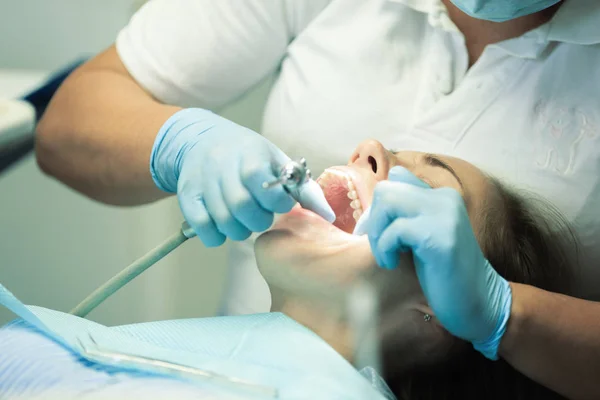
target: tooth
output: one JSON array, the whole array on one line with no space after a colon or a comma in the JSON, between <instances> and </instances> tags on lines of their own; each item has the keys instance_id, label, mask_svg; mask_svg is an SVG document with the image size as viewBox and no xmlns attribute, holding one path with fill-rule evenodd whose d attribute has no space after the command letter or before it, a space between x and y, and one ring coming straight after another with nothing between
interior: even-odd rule
<instances>
[{"instance_id":1,"label":"tooth","mask_svg":"<svg viewBox=\"0 0 600 400\"><path fill-rule=\"evenodd\" d=\"M326 172L332 175L334 175L340 177L346 177L346 174L345 174L340 171L333 169L328 169Z\"/></svg>"},{"instance_id":2,"label":"tooth","mask_svg":"<svg viewBox=\"0 0 600 400\"><path fill-rule=\"evenodd\" d=\"M354 221L358 221L358 220L362 215L362 210L355 210L353 213L353 218L356 220Z\"/></svg>"},{"instance_id":3,"label":"tooth","mask_svg":"<svg viewBox=\"0 0 600 400\"><path fill-rule=\"evenodd\" d=\"M355 189L355 187L352 181L351 180L347 180L347 186L349 191L354 191Z\"/></svg>"},{"instance_id":4,"label":"tooth","mask_svg":"<svg viewBox=\"0 0 600 400\"><path fill-rule=\"evenodd\" d=\"M356 200L357 198L357 192L353 190L351 191L349 191L347 195L351 200Z\"/></svg>"},{"instance_id":5,"label":"tooth","mask_svg":"<svg viewBox=\"0 0 600 400\"><path fill-rule=\"evenodd\" d=\"M356 199L351 202L351 207L354 209L362 209L362 207L361 203L359 199Z\"/></svg>"}]
</instances>

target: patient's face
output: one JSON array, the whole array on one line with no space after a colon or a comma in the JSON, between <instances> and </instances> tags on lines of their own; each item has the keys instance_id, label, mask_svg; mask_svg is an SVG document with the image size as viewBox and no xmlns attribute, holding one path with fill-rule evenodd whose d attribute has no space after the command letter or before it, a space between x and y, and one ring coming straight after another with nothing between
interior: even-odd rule
<instances>
[{"instance_id":1,"label":"patient's face","mask_svg":"<svg viewBox=\"0 0 600 400\"><path fill-rule=\"evenodd\" d=\"M315 267L325 275L333 270L342 275L349 270L369 268L373 266L373 259L368 248L368 242L365 237L358 237L351 234L360 215L371 203L375 185L380 181L387 179L389 170L395 166L403 166L433 188L448 187L458 190L465 200L474 229L478 231L479 223L478 216L490 192L487 178L479 169L465 161L450 157L410 151L391 152L387 150L377 141L371 140L360 144L351 156L346 166L335 166L326 170L316 181L322 186L326 197L336 214L336 221L331 225L314 213L296 206L293 211L280 217L271 230L261 236L256 245L259 264L268 263L274 261Z\"/></svg>"},{"instance_id":2,"label":"patient's face","mask_svg":"<svg viewBox=\"0 0 600 400\"><path fill-rule=\"evenodd\" d=\"M479 215L492 191L487 178L480 170L465 161L450 157L410 151L391 152L385 149L379 142L371 140L360 144L351 156L346 166L338 166L328 169L317 179L336 214L336 220L333 226L312 212L297 207L289 213L280 217L271 230L262 235L257 241L255 248L259 268L270 284L277 280L285 279L285 270L299 273L337 289L344 288L355 282L358 276L373 270L378 275L385 274L385 287L381 287L383 303L388 311L393 309L397 322L394 326L402 327L402 318L410 319L429 311L417 280L410 258L404 257L396 271L383 271L376 266L366 235L359 237L351 234L361 213L371 204L374 189L377 182L387 179L389 170L395 166L403 166L433 188L449 187L459 191L465 200L475 233L479 231ZM288 309L282 308L290 314L303 313L299 311L289 312L289 300Z\"/></svg>"}]
</instances>

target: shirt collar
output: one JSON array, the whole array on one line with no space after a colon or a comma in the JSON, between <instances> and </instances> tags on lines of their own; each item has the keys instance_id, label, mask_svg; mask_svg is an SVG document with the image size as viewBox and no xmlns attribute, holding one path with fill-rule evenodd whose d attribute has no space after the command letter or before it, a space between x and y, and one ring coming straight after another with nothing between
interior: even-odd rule
<instances>
[{"instance_id":1,"label":"shirt collar","mask_svg":"<svg viewBox=\"0 0 600 400\"><path fill-rule=\"evenodd\" d=\"M459 32L459 30L449 17L447 11L446 7L441 0L387 0L389 1L402 4L419 12L427 14L429 24L434 27L438 27L446 31L453 32Z\"/></svg>"},{"instance_id":2,"label":"shirt collar","mask_svg":"<svg viewBox=\"0 0 600 400\"><path fill-rule=\"evenodd\" d=\"M550 42L562 42L581 45L600 44L600 0L564 0L564 2L553 17L551 21L519 37L498 43L491 46L499 48L514 56L526 58L538 58L544 51ZM447 15L446 9L441 0L387 0L393 2L400 3L415 10L429 15L429 22L435 26L440 26L448 31L458 30Z\"/></svg>"},{"instance_id":3,"label":"shirt collar","mask_svg":"<svg viewBox=\"0 0 600 400\"><path fill-rule=\"evenodd\" d=\"M547 38L548 41L563 42L581 45L591 45L600 43L600 1L596 0L565 0L551 21L547 24L549 27Z\"/></svg>"},{"instance_id":4,"label":"shirt collar","mask_svg":"<svg viewBox=\"0 0 600 400\"><path fill-rule=\"evenodd\" d=\"M564 2L549 22L516 38L510 39L490 46L499 48L514 56L533 59L537 58L547 49L549 44L553 42L560 42L578 45L592 45L600 43L600 2L596 0L564 0Z\"/></svg>"},{"instance_id":5,"label":"shirt collar","mask_svg":"<svg viewBox=\"0 0 600 400\"><path fill-rule=\"evenodd\" d=\"M403 4L418 11L425 13L430 13L434 11L441 4L441 0L389 0L389 1Z\"/></svg>"}]
</instances>

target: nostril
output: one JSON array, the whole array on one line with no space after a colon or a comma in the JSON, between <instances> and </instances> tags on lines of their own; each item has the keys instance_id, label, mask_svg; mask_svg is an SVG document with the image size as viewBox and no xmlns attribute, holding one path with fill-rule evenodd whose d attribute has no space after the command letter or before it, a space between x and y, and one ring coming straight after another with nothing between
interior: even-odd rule
<instances>
[{"instance_id":1,"label":"nostril","mask_svg":"<svg viewBox=\"0 0 600 400\"><path fill-rule=\"evenodd\" d=\"M374 173L377 173L377 162L374 157L370 156L368 158L369 165L370 164L372 169Z\"/></svg>"}]
</instances>

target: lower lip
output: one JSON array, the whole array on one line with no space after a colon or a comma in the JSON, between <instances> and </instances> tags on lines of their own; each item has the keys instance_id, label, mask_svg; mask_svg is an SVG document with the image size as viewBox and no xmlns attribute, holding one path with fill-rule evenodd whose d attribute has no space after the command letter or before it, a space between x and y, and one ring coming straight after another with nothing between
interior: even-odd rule
<instances>
[{"instance_id":1,"label":"lower lip","mask_svg":"<svg viewBox=\"0 0 600 400\"><path fill-rule=\"evenodd\" d=\"M329 227L337 228L317 214L309 210L303 208L299 206L296 206L288 213L282 216L281 220L275 223L274 228L281 227L280 221L284 225L289 225L290 221L293 221L297 219L302 220L304 225L307 221L311 226L322 224Z\"/></svg>"},{"instance_id":2,"label":"lower lip","mask_svg":"<svg viewBox=\"0 0 600 400\"><path fill-rule=\"evenodd\" d=\"M313 212L297 206L293 208L290 212L281 216L271 228L275 230L281 229L290 231L299 237L304 237L311 240L331 240L331 233L335 233L335 235L351 235L343 231ZM345 236L344 243L349 239Z\"/></svg>"},{"instance_id":3,"label":"lower lip","mask_svg":"<svg viewBox=\"0 0 600 400\"><path fill-rule=\"evenodd\" d=\"M287 214L292 215L296 215L303 216L309 218L320 218L318 215L311 211L303 208L301 207L295 207Z\"/></svg>"},{"instance_id":4,"label":"lower lip","mask_svg":"<svg viewBox=\"0 0 600 400\"><path fill-rule=\"evenodd\" d=\"M275 231L279 230L284 231L300 243L310 243L311 245L324 246L330 250L327 251L338 251L360 240L364 240L364 236L355 236L340 229L311 211L302 208L297 206L288 213L281 216L271 229Z\"/></svg>"}]
</instances>

